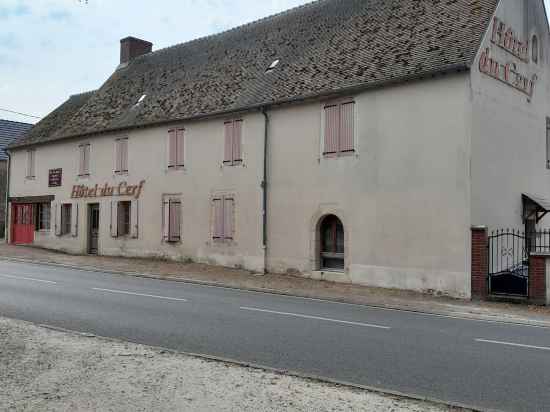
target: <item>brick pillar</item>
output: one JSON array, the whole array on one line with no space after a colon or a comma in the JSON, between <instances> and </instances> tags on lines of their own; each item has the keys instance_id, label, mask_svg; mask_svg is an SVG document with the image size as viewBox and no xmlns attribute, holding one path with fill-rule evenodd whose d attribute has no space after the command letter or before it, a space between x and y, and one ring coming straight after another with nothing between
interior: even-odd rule
<instances>
[{"instance_id":1,"label":"brick pillar","mask_svg":"<svg viewBox=\"0 0 550 412\"><path fill-rule=\"evenodd\" d=\"M486 299L488 294L488 235L487 228L483 226L471 227L471 293L472 299Z\"/></svg>"},{"instance_id":2,"label":"brick pillar","mask_svg":"<svg viewBox=\"0 0 550 412\"><path fill-rule=\"evenodd\" d=\"M529 290L528 292L529 302L538 305L546 305L546 259L549 257L545 255L531 254L529 257Z\"/></svg>"}]
</instances>

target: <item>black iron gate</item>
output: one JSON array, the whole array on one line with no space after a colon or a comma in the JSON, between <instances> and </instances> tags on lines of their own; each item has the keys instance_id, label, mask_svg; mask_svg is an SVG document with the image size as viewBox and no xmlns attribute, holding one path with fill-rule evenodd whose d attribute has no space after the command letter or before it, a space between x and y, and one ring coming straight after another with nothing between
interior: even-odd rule
<instances>
[{"instance_id":1,"label":"black iron gate","mask_svg":"<svg viewBox=\"0 0 550 412\"><path fill-rule=\"evenodd\" d=\"M509 295L526 297L528 294L529 272L528 268L529 260L528 258L530 250L536 248L536 236L530 235L514 230L505 229L492 232L488 240L488 271L489 293L495 295Z\"/></svg>"}]
</instances>

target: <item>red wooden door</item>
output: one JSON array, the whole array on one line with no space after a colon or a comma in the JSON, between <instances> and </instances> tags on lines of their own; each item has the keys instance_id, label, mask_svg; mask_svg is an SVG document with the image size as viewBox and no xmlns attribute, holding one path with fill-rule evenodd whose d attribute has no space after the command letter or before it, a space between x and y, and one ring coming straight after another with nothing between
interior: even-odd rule
<instances>
[{"instance_id":1,"label":"red wooden door","mask_svg":"<svg viewBox=\"0 0 550 412\"><path fill-rule=\"evenodd\" d=\"M33 208L33 204L14 204L12 210L12 243L19 244L29 244L33 242L34 238Z\"/></svg>"}]
</instances>

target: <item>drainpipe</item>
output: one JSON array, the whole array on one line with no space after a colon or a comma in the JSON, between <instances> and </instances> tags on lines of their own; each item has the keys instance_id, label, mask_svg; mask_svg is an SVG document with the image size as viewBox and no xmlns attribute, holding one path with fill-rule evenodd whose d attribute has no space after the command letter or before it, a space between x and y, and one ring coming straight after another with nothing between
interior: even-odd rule
<instances>
[{"instance_id":1,"label":"drainpipe","mask_svg":"<svg viewBox=\"0 0 550 412\"><path fill-rule=\"evenodd\" d=\"M262 230L264 257L264 274L267 274L268 270L268 253L267 230L267 191L268 189L267 184L268 166L267 164L268 158L269 116L267 111L267 107L262 107L262 113L265 119L264 126L264 143L263 166L263 177L261 185L262 189Z\"/></svg>"},{"instance_id":2,"label":"drainpipe","mask_svg":"<svg viewBox=\"0 0 550 412\"><path fill-rule=\"evenodd\" d=\"M5 200L4 198L5 206L5 214L4 221L5 225L4 230L4 239L7 244L8 239L9 217L10 213L8 208L9 204L9 194L10 182L11 160L11 154L6 150L5 152L8 158L8 161L6 173L6 181Z\"/></svg>"}]
</instances>

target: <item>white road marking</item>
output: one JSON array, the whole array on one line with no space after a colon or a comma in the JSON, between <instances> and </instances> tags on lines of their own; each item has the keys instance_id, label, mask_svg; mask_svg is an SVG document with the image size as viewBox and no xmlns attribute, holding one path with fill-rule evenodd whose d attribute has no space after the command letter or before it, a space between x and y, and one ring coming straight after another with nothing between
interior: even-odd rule
<instances>
[{"instance_id":1,"label":"white road marking","mask_svg":"<svg viewBox=\"0 0 550 412\"><path fill-rule=\"evenodd\" d=\"M57 282L33 278L17 276L10 275L0 274L0 277L12 279L21 280L31 281L43 283L52 284L57 284Z\"/></svg>"},{"instance_id":2,"label":"white road marking","mask_svg":"<svg viewBox=\"0 0 550 412\"><path fill-rule=\"evenodd\" d=\"M309 319L318 320L336 323L358 326L374 328L385 329L391 329L391 327L350 321L340 320L329 318L292 313L275 311L263 309L248 307L240 307L241 310L260 312L274 314L278 315L295 317Z\"/></svg>"},{"instance_id":3,"label":"white road marking","mask_svg":"<svg viewBox=\"0 0 550 412\"><path fill-rule=\"evenodd\" d=\"M98 288L92 288L93 290L110 293L121 294L130 295L134 296L147 297L161 299L175 301L187 302L187 299L162 296L146 294L130 292L128 291L115 290Z\"/></svg>"},{"instance_id":4,"label":"white road marking","mask_svg":"<svg viewBox=\"0 0 550 412\"><path fill-rule=\"evenodd\" d=\"M515 347L526 348L533 349L550 351L550 347L537 346L531 345L522 344L507 342L491 340L483 339L474 339L478 342L496 344Z\"/></svg>"}]
</instances>

